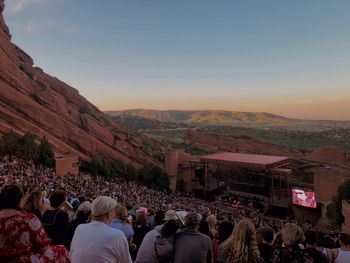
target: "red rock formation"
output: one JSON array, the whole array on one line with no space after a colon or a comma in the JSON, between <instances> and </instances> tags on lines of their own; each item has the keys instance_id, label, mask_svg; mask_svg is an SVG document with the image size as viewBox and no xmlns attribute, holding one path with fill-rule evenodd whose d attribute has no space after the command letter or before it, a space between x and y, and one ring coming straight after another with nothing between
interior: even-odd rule
<instances>
[{"instance_id":1,"label":"red rock formation","mask_svg":"<svg viewBox=\"0 0 350 263\"><path fill-rule=\"evenodd\" d=\"M199 132L193 129L189 129L185 131L184 140L186 144L191 144L208 152L227 151L235 152L259 154L274 155L289 156L297 159L301 158L315 162L323 163L340 166L350 167L350 153L345 151L339 147L323 147L312 150L303 151L293 150L280 146L275 145L253 137L243 135L231 134L225 134L205 133Z\"/></svg>"},{"instance_id":2,"label":"red rock formation","mask_svg":"<svg viewBox=\"0 0 350 263\"><path fill-rule=\"evenodd\" d=\"M160 164L157 160L141 149L142 142L149 139L143 136L135 134L117 123L80 95L78 91L58 79L47 74L41 69L33 66L33 61L31 57L11 42L11 36L3 18L4 0L0 0L0 133L12 129L19 133L31 131L39 138L45 135L54 146L56 153L63 155L76 155L85 160L89 159L93 154L100 152L111 158L118 158L138 166L148 163Z\"/></svg>"}]
</instances>

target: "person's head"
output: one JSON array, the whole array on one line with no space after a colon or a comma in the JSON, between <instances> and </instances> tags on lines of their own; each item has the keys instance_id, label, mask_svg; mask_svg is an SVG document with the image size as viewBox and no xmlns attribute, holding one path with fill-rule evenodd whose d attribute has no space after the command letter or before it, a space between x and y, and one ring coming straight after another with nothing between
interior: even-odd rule
<instances>
[{"instance_id":1,"label":"person's head","mask_svg":"<svg viewBox=\"0 0 350 263\"><path fill-rule=\"evenodd\" d=\"M84 201L84 202L80 204L77 210L77 219L84 221L88 221L89 218L91 214L91 202L87 201Z\"/></svg>"},{"instance_id":2,"label":"person's head","mask_svg":"<svg viewBox=\"0 0 350 263\"><path fill-rule=\"evenodd\" d=\"M247 220L243 220L236 224L232 233L230 237L224 242L222 246L224 254L230 263L232 261L236 262L240 262L244 263L253 262L260 257L260 253L258 249L257 241L256 236L256 231L254 225L251 221Z\"/></svg>"},{"instance_id":3,"label":"person's head","mask_svg":"<svg viewBox=\"0 0 350 263\"><path fill-rule=\"evenodd\" d=\"M189 212L185 217L185 228L189 230L194 230L194 231L198 230L199 223L199 219L197 214L192 212Z\"/></svg>"},{"instance_id":4,"label":"person's head","mask_svg":"<svg viewBox=\"0 0 350 263\"><path fill-rule=\"evenodd\" d=\"M329 236L325 236L324 239L323 245L325 248L329 248L330 249L336 248L335 241Z\"/></svg>"},{"instance_id":5,"label":"person's head","mask_svg":"<svg viewBox=\"0 0 350 263\"><path fill-rule=\"evenodd\" d=\"M159 210L157 211L156 211L154 220L154 224L155 226L160 225L163 223L165 215L163 210Z\"/></svg>"},{"instance_id":6,"label":"person's head","mask_svg":"<svg viewBox=\"0 0 350 263\"><path fill-rule=\"evenodd\" d=\"M73 208L73 211L76 212L80 204L80 201L79 200L74 198L74 199L71 200L70 203Z\"/></svg>"},{"instance_id":7,"label":"person's head","mask_svg":"<svg viewBox=\"0 0 350 263\"><path fill-rule=\"evenodd\" d=\"M216 227L217 224L217 220L215 215L211 214L207 216L206 220L208 223L209 227Z\"/></svg>"},{"instance_id":8,"label":"person's head","mask_svg":"<svg viewBox=\"0 0 350 263\"><path fill-rule=\"evenodd\" d=\"M24 195L22 188L18 185L14 184L9 184L11 185L6 185L1 189L0 196L0 210L5 209L12 209L21 210L20 205Z\"/></svg>"},{"instance_id":9,"label":"person's head","mask_svg":"<svg viewBox=\"0 0 350 263\"><path fill-rule=\"evenodd\" d=\"M178 220L169 220L165 222L161 230L161 233L162 237L167 238L168 238L175 234L177 231L179 227L179 225Z\"/></svg>"},{"instance_id":10,"label":"person's head","mask_svg":"<svg viewBox=\"0 0 350 263\"><path fill-rule=\"evenodd\" d=\"M124 223L128 223L128 211L124 205L118 204L115 208L115 217L122 221Z\"/></svg>"},{"instance_id":11,"label":"person's head","mask_svg":"<svg viewBox=\"0 0 350 263\"><path fill-rule=\"evenodd\" d=\"M350 235L346 233L340 233L339 238L340 245L343 247L350 247Z\"/></svg>"},{"instance_id":12,"label":"person's head","mask_svg":"<svg viewBox=\"0 0 350 263\"><path fill-rule=\"evenodd\" d=\"M310 191L306 192L306 197L309 199L314 197L314 192L308 192Z\"/></svg>"},{"instance_id":13,"label":"person's head","mask_svg":"<svg viewBox=\"0 0 350 263\"><path fill-rule=\"evenodd\" d=\"M320 231L317 231L317 247L324 247L324 243L325 239L324 233Z\"/></svg>"},{"instance_id":14,"label":"person's head","mask_svg":"<svg viewBox=\"0 0 350 263\"><path fill-rule=\"evenodd\" d=\"M66 200L66 193L64 191L60 190L56 190L52 192L51 193L49 197L50 202L50 206L56 209L60 208L65 202Z\"/></svg>"},{"instance_id":15,"label":"person's head","mask_svg":"<svg viewBox=\"0 0 350 263\"><path fill-rule=\"evenodd\" d=\"M173 210L168 210L164 215L164 221L174 220L178 220L178 217L175 211Z\"/></svg>"},{"instance_id":16,"label":"person's head","mask_svg":"<svg viewBox=\"0 0 350 263\"><path fill-rule=\"evenodd\" d=\"M261 240L261 243L264 243L272 245L272 244L274 240L274 231L271 227L267 226L263 226L265 227L261 227L257 230L257 234L260 236Z\"/></svg>"},{"instance_id":17,"label":"person's head","mask_svg":"<svg viewBox=\"0 0 350 263\"><path fill-rule=\"evenodd\" d=\"M285 225L283 225L281 231L281 235L282 241L285 246L294 246L304 241L304 235L302 230L300 227L293 223L289 223Z\"/></svg>"},{"instance_id":18,"label":"person's head","mask_svg":"<svg viewBox=\"0 0 350 263\"><path fill-rule=\"evenodd\" d=\"M27 211L32 212L35 210L39 210L41 211L43 207L43 199L42 192L40 191L34 191L30 193L25 202L24 206L24 210Z\"/></svg>"},{"instance_id":19,"label":"person's head","mask_svg":"<svg viewBox=\"0 0 350 263\"><path fill-rule=\"evenodd\" d=\"M136 216L136 220L135 225L138 226L146 226L147 224L147 215L145 211L137 211Z\"/></svg>"},{"instance_id":20,"label":"person's head","mask_svg":"<svg viewBox=\"0 0 350 263\"><path fill-rule=\"evenodd\" d=\"M306 245L310 247L316 247L317 241L317 233L315 231L311 230L306 230L304 233Z\"/></svg>"},{"instance_id":21,"label":"person's head","mask_svg":"<svg viewBox=\"0 0 350 263\"><path fill-rule=\"evenodd\" d=\"M198 230L201 233L205 235L210 236L210 230L209 225L205 218L203 216L202 220L199 221Z\"/></svg>"},{"instance_id":22,"label":"person's head","mask_svg":"<svg viewBox=\"0 0 350 263\"><path fill-rule=\"evenodd\" d=\"M218 232L219 244L223 243L231 234L233 230L234 227L232 223L228 221L224 221L219 224Z\"/></svg>"},{"instance_id":23,"label":"person's head","mask_svg":"<svg viewBox=\"0 0 350 263\"><path fill-rule=\"evenodd\" d=\"M106 223L106 224L110 224L115 215L115 207L117 206L117 202L113 199L110 197L104 196L100 196L93 200L92 204L91 205L91 211L92 219L96 221L100 221Z\"/></svg>"}]
</instances>

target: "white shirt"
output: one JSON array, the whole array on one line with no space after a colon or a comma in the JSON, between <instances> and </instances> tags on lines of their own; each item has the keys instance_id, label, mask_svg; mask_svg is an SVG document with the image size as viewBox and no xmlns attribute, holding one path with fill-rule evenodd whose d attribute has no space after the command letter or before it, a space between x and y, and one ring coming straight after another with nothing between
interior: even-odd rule
<instances>
[{"instance_id":1,"label":"white shirt","mask_svg":"<svg viewBox=\"0 0 350 263\"><path fill-rule=\"evenodd\" d=\"M109 263L132 263L131 256L130 258L128 243L125 236L121 231L114 229L103 223L98 221L92 221L91 223L79 225L76 230L71 244L70 255L72 263L94 263L98 262Z\"/></svg>"}]
</instances>

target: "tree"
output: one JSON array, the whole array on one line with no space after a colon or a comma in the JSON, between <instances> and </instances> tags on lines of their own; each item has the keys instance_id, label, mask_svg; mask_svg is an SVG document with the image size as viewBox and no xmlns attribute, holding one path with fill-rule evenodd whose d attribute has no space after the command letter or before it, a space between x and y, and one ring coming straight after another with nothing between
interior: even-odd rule
<instances>
[{"instance_id":1,"label":"tree","mask_svg":"<svg viewBox=\"0 0 350 263\"><path fill-rule=\"evenodd\" d=\"M168 189L169 187L169 181L168 177L164 171L159 167L154 165L148 165L143 167L139 170L138 175L139 180L149 186L154 186L157 188L164 189Z\"/></svg>"},{"instance_id":2,"label":"tree","mask_svg":"<svg viewBox=\"0 0 350 263\"><path fill-rule=\"evenodd\" d=\"M130 163L125 166L126 171L127 179L131 181L138 181L138 170Z\"/></svg>"},{"instance_id":3,"label":"tree","mask_svg":"<svg viewBox=\"0 0 350 263\"><path fill-rule=\"evenodd\" d=\"M112 171L110 163L104 155L100 153L99 153L95 155L94 155L91 160L87 165L88 171L93 175L99 175L105 178L110 178Z\"/></svg>"},{"instance_id":4,"label":"tree","mask_svg":"<svg viewBox=\"0 0 350 263\"><path fill-rule=\"evenodd\" d=\"M119 159L116 159L112 164L113 176L125 178L125 179L127 178L127 174L126 167L123 161Z\"/></svg>"},{"instance_id":5,"label":"tree","mask_svg":"<svg viewBox=\"0 0 350 263\"><path fill-rule=\"evenodd\" d=\"M35 136L30 132L26 132L23 136L19 141L18 153L18 157L24 160L28 161L33 160L37 160L38 156L38 147L36 143L35 142Z\"/></svg>"},{"instance_id":6,"label":"tree","mask_svg":"<svg viewBox=\"0 0 350 263\"><path fill-rule=\"evenodd\" d=\"M38 149L38 156L37 163L42 164L42 165L52 167L54 164L54 152L51 145L48 141L45 136L41 139Z\"/></svg>"},{"instance_id":7,"label":"tree","mask_svg":"<svg viewBox=\"0 0 350 263\"><path fill-rule=\"evenodd\" d=\"M344 217L342 213L342 200L349 200L350 198L350 179L339 186L338 189L337 194L333 199L332 203L328 206L327 207L327 216L332 219L339 225L343 224L344 222Z\"/></svg>"},{"instance_id":8,"label":"tree","mask_svg":"<svg viewBox=\"0 0 350 263\"><path fill-rule=\"evenodd\" d=\"M10 155L8 156L16 155L17 153L18 147L19 145L20 135L13 131L14 130L10 130L6 132L5 132L2 137L0 143L0 151L1 155Z\"/></svg>"}]
</instances>

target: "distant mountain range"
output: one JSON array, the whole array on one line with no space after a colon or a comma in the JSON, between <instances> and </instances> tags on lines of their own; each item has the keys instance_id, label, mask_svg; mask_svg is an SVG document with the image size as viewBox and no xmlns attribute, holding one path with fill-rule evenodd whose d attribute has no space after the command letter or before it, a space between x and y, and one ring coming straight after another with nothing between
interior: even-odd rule
<instances>
[{"instance_id":1,"label":"distant mountain range","mask_svg":"<svg viewBox=\"0 0 350 263\"><path fill-rule=\"evenodd\" d=\"M158 110L140 109L130 109L132 110L114 111L106 111L107 114L114 117L140 117L146 119L156 120L164 122L181 122L189 124L218 125L244 125L255 124L253 125L262 124L288 124L302 121L269 113L261 112L244 112L234 111L212 110L166 110L162 111Z\"/></svg>"}]
</instances>

